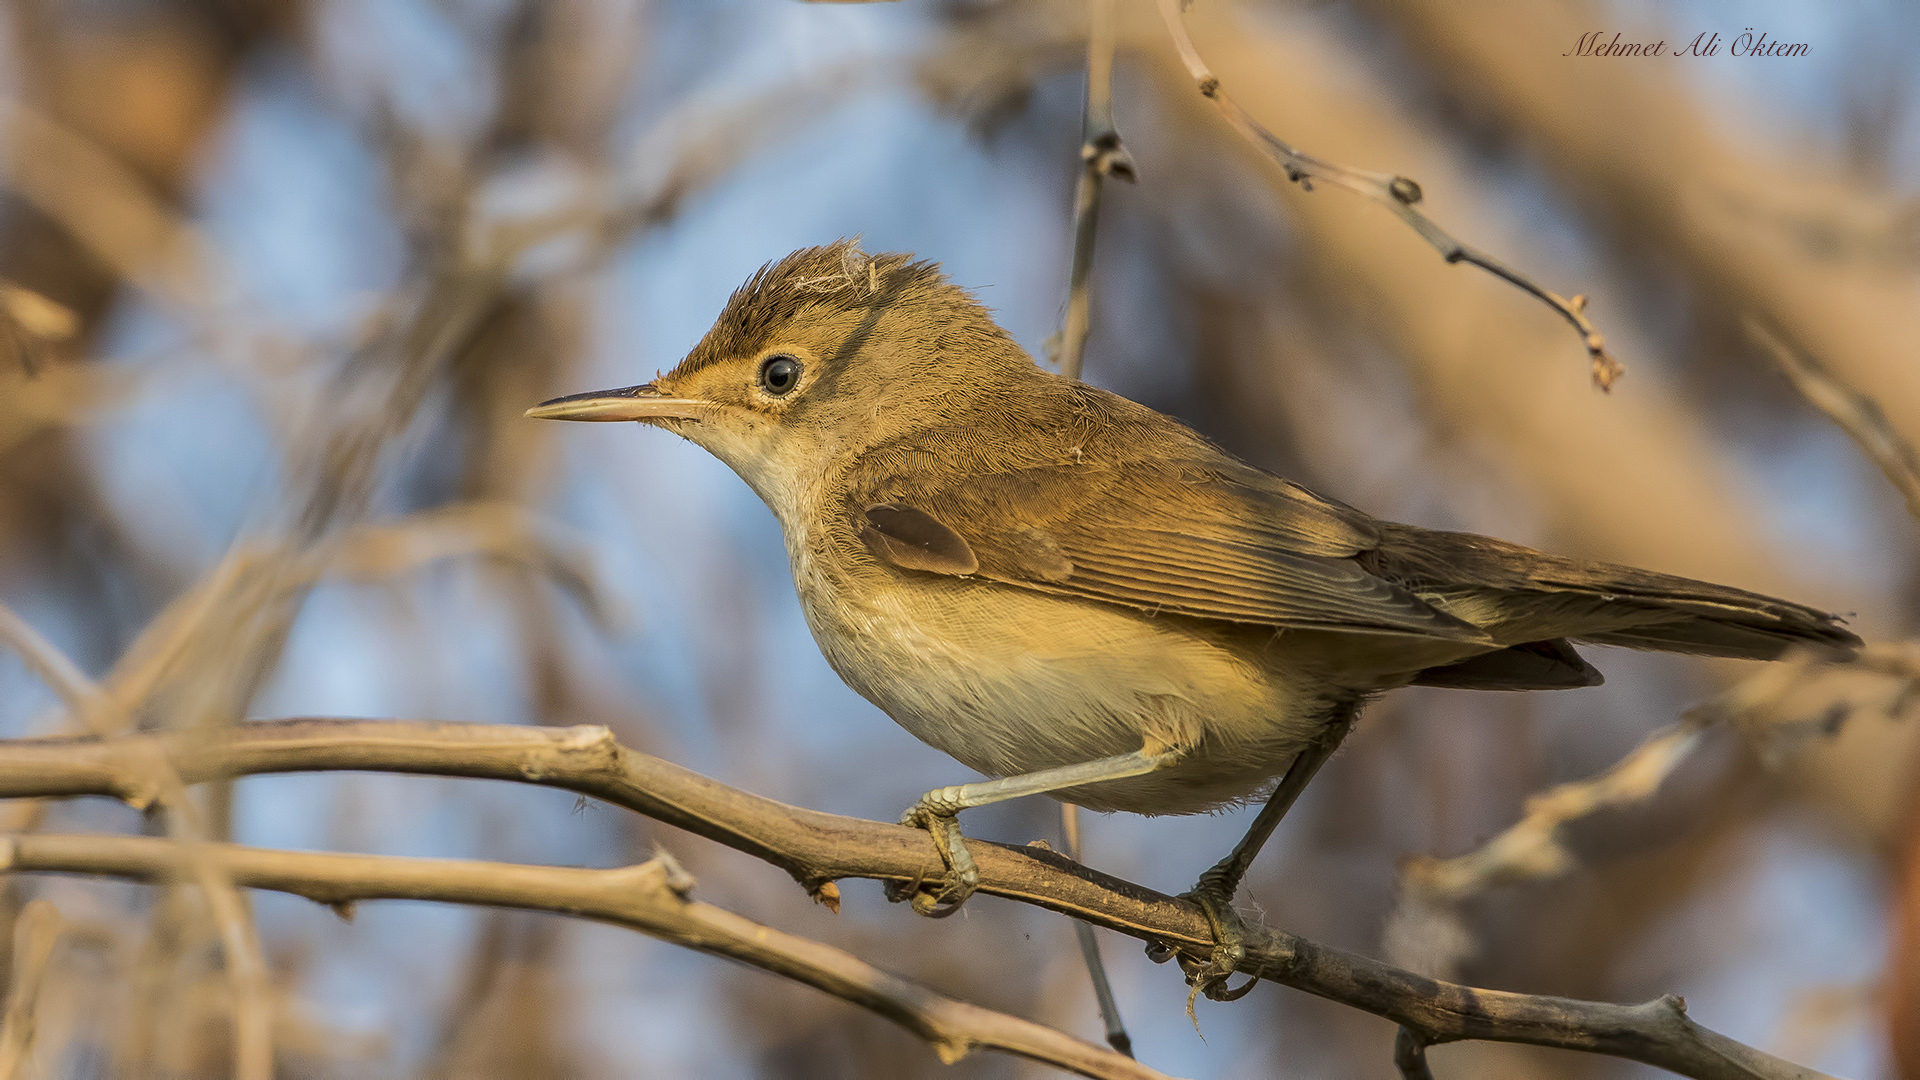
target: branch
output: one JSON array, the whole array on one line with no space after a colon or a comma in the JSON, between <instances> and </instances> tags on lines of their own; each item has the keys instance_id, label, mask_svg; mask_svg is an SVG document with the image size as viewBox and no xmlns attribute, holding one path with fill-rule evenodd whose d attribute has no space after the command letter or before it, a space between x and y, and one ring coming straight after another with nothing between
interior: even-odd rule
<instances>
[{"instance_id":1,"label":"branch","mask_svg":"<svg viewBox=\"0 0 1920 1080\"><path fill-rule=\"evenodd\" d=\"M29 1058L36 1027L36 1013L41 985L50 959L63 929L63 922L58 911L50 901L39 899L28 903L20 912L13 928L13 960L4 1015L0 1023L0 1080L12 1080L21 1074Z\"/></svg>"},{"instance_id":2,"label":"branch","mask_svg":"<svg viewBox=\"0 0 1920 1080\"><path fill-rule=\"evenodd\" d=\"M1088 59L1088 91L1083 119L1082 170L1076 185L1074 246L1069 283L1069 298L1062 330L1049 344L1061 375L1073 379L1080 378L1085 344L1090 332L1090 275L1103 181L1109 173L1130 181L1136 180L1135 166L1114 125L1111 106L1111 78L1115 47L1114 0L1088 0L1089 24Z\"/></svg>"},{"instance_id":3,"label":"branch","mask_svg":"<svg viewBox=\"0 0 1920 1080\"><path fill-rule=\"evenodd\" d=\"M1124 1025L1101 955L1097 939L1091 925L1074 919L1072 923L1084 964L1087 968L1108 1043L1115 1051L1134 1058L1131 1039ZM1069 802L1060 802L1064 841L1069 858L1077 864L1082 860L1079 830L1079 806Z\"/></svg>"},{"instance_id":4,"label":"branch","mask_svg":"<svg viewBox=\"0 0 1920 1080\"><path fill-rule=\"evenodd\" d=\"M833 880L848 877L916 883L946 872L926 831L797 808L734 788L620 745L604 727L542 728L414 722L303 719L242 724L229 730L116 738L0 740L0 797L96 795L136 799L142 791L139 755L162 752L190 782L267 773L366 770L531 782L590 795L725 844L785 870L824 903L838 903ZM1472 988L1446 983L1270 928L1250 927L1242 971L1385 1017L1431 1043L1471 1039L1529 1043L1629 1058L1703 1080L1804 1080L1821 1076L1692 1023L1677 997L1631 1006ZM1212 950L1211 934L1203 913L1192 904L1084 867L1050 851L968 840L986 892L1051 910L1204 959Z\"/></svg>"},{"instance_id":5,"label":"branch","mask_svg":"<svg viewBox=\"0 0 1920 1080\"><path fill-rule=\"evenodd\" d=\"M1402 1027L1397 1030L1393 1051L1394 1062L1404 1080L1435 1080L1426 1059L1427 1042L1408 1028Z\"/></svg>"},{"instance_id":6,"label":"branch","mask_svg":"<svg viewBox=\"0 0 1920 1080\"><path fill-rule=\"evenodd\" d=\"M189 799L183 779L160 747L148 746L129 760L130 773L139 775L142 795L129 801L142 808L156 802L165 809L167 827L184 853L193 878L205 896L220 936L233 998L233 1028L234 1076L240 1080L268 1080L272 1074L271 1015L269 1011L269 980L257 932L244 899L216 864L201 857L206 848L206 829L197 806ZM28 666L61 698L72 716L94 733L121 731L131 726L130 716L60 651L5 605L0 603L0 645L11 647L26 659Z\"/></svg>"},{"instance_id":7,"label":"branch","mask_svg":"<svg viewBox=\"0 0 1920 1080\"><path fill-rule=\"evenodd\" d=\"M1433 901L1456 902L1507 880L1556 878L1575 866L1573 855L1561 844L1561 829L1567 824L1606 809L1628 805L1651 797L1697 746L1710 718L1698 709L1646 739L1639 747L1597 776L1556 786L1528 798L1522 819L1473 852L1445 860L1426 857L1409 860L1402 870L1402 885Z\"/></svg>"},{"instance_id":8,"label":"branch","mask_svg":"<svg viewBox=\"0 0 1920 1080\"><path fill-rule=\"evenodd\" d=\"M1758 316L1747 314L1741 322L1750 339L1768 352L1800 395L1844 430L1903 496L1910 514L1920 519L1920 456L1896 431L1876 401L1845 384L1810 355L1792 345Z\"/></svg>"},{"instance_id":9,"label":"branch","mask_svg":"<svg viewBox=\"0 0 1920 1080\"><path fill-rule=\"evenodd\" d=\"M467 861L280 851L210 843L200 856L217 861L231 879L246 886L296 894L349 914L355 902L380 899L413 899L563 913L619 925L701 952L732 959L823 990L893 1021L928 1042L944 1062L953 1063L977 1047L1007 1052L1095 1078L1165 1080L1164 1075L1123 1056L1035 1023L961 1002L874 967L837 948L775 930L725 910L687 898L695 882L666 854L639 865L615 869L564 868ZM174 844L154 838L41 835L9 838L0 849L0 868L14 872L64 872L164 882L185 868L186 853Z\"/></svg>"},{"instance_id":10,"label":"branch","mask_svg":"<svg viewBox=\"0 0 1920 1080\"><path fill-rule=\"evenodd\" d=\"M210 304L218 292L211 248L194 228L165 206L149 183L106 150L43 113L18 100L0 96L0 183L71 233L95 257L119 275L161 300L192 309Z\"/></svg>"},{"instance_id":11,"label":"branch","mask_svg":"<svg viewBox=\"0 0 1920 1080\"><path fill-rule=\"evenodd\" d=\"M1813 738L1834 735L1858 707L1843 684L1811 701L1797 695L1821 676L1845 671L1887 677L1896 682L1881 712L1897 719L1920 693L1920 651L1909 644L1874 644L1848 660L1835 661L1811 650L1796 651L1684 714L1681 720L1649 736L1639 747L1597 776L1558 785L1528 799L1521 819L1479 848L1451 858L1416 857L1401 865L1399 901L1387 924L1388 955L1419 969L1444 975L1471 952L1473 943L1452 909L1495 886L1521 881L1550 881L1571 872L1579 863L1563 842L1565 826L1604 811L1649 800L1700 745L1708 728L1723 723L1738 727L1764 764L1774 767Z\"/></svg>"},{"instance_id":12,"label":"branch","mask_svg":"<svg viewBox=\"0 0 1920 1080\"><path fill-rule=\"evenodd\" d=\"M1457 240L1413 207L1424 198L1419 185L1409 177L1360 170L1308 155L1268 131L1225 94L1220 81L1203 62L1186 30L1181 15L1182 0L1158 0L1159 10L1182 61L1201 94L1210 101L1235 130L1279 164L1290 180L1311 191L1311 180L1320 179L1343 187L1383 204L1438 251L1448 263L1466 262L1481 268L1532 295L1560 314L1579 334L1588 353L1594 385L1606 392L1625 371L1624 366L1606 351L1604 338L1585 314L1586 296L1562 297L1485 252Z\"/></svg>"}]
</instances>

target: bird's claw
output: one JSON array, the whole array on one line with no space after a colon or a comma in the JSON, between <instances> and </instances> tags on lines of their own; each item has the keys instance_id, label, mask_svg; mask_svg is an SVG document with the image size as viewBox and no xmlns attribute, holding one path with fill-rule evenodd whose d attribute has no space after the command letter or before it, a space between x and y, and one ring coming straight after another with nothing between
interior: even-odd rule
<instances>
[{"instance_id":1,"label":"bird's claw","mask_svg":"<svg viewBox=\"0 0 1920 1080\"><path fill-rule=\"evenodd\" d=\"M886 896L892 902L907 900L915 912L928 918L944 918L956 912L978 888L980 875L958 827L956 809L948 807L938 791L926 795L904 814L899 823L907 827L925 829L931 836L949 871L936 888L923 881L898 882L887 885Z\"/></svg>"},{"instance_id":2,"label":"bird's claw","mask_svg":"<svg viewBox=\"0 0 1920 1080\"><path fill-rule=\"evenodd\" d=\"M1257 975L1237 988L1228 986L1230 977L1245 958L1244 937L1241 920L1231 907L1231 899L1203 878L1193 891L1182 895L1197 905L1206 916L1214 935L1214 946L1208 959L1202 961L1179 953L1175 955L1191 988L1187 1004L1188 1016L1196 1022L1195 1002L1202 994L1210 1000L1228 1002L1243 998L1259 981Z\"/></svg>"}]
</instances>

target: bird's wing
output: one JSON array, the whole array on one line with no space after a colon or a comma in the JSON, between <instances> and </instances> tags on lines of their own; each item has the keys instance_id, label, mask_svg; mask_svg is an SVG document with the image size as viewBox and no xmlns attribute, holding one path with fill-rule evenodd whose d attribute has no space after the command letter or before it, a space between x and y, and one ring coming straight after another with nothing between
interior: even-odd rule
<instances>
[{"instance_id":1,"label":"bird's wing","mask_svg":"<svg viewBox=\"0 0 1920 1080\"><path fill-rule=\"evenodd\" d=\"M1055 463L974 474L962 469L868 469L850 487L846 511L871 554L906 571L981 577L1014 586L1139 609L1250 624L1489 642L1486 633L1363 569L1353 557L1378 545L1378 523L1360 512L1208 449L1186 458Z\"/></svg>"}]
</instances>

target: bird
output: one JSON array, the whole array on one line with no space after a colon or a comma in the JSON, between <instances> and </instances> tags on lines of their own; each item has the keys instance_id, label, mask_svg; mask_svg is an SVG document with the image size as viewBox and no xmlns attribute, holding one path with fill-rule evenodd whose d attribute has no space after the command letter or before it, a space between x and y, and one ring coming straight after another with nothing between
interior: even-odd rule
<instances>
[{"instance_id":1,"label":"bird","mask_svg":"<svg viewBox=\"0 0 1920 1080\"><path fill-rule=\"evenodd\" d=\"M951 915L980 882L956 819L968 807L1042 793L1098 811L1188 815L1265 799L1246 836L1187 893L1210 920L1214 954L1187 969L1197 993L1232 998L1225 979L1245 953L1232 900L1257 851L1372 698L1408 684L1503 692L1578 688L1603 681L1574 643L1765 661L1798 646L1844 657L1862 643L1834 614L1757 593L1624 566L1559 556L1488 537L1387 522L1240 460L1174 417L1042 367L935 263L840 241L770 261L732 294L711 329L672 371L644 384L555 398L526 411L537 419L637 422L675 432L718 457L754 490L778 519L805 620L827 662L847 684L915 736L991 779L930 790L900 820L931 833L946 869L942 879L895 888L922 915Z\"/></svg>"}]
</instances>

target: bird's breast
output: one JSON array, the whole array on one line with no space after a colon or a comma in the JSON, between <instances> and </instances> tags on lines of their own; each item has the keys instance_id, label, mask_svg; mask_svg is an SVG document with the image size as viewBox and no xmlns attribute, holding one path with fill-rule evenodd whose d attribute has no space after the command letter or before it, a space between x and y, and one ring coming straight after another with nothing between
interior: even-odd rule
<instances>
[{"instance_id":1,"label":"bird's breast","mask_svg":"<svg viewBox=\"0 0 1920 1080\"><path fill-rule=\"evenodd\" d=\"M1088 805L1158 813L1191 812L1245 796L1288 763L1315 724L1319 689L1288 678L1288 673L1172 620L1152 619L1121 609L978 579L843 565L828 552L802 543L792 550L795 581L811 631L827 660L845 682L920 739L988 775L1011 775L1133 752L1145 745L1193 747L1195 762L1191 778L1172 774L1107 784L1109 799L1080 798Z\"/></svg>"}]
</instances>

